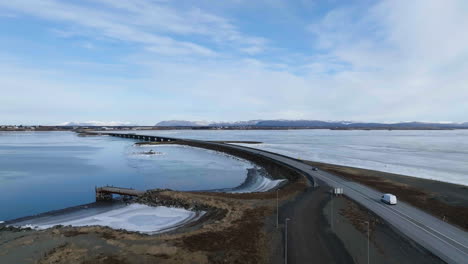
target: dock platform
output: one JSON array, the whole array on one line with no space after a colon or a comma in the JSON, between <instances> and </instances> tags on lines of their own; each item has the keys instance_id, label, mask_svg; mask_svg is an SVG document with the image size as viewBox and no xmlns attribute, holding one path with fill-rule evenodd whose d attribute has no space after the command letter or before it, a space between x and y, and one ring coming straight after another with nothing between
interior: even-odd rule
<instances>
[{"instance_id":1,"label":"dock platform","mask_svg":"<svg viewBox=\"0 0 468 264\"><path fill-rule=\"evenodd\" d=\"M137 190L129 188L116 187L112 186L106 186L104 187L96 187L95 189L96 197L96 201L101 201L110 200L112 199L112 195L115 194L126 196L133 196L135 197L143 195L146 191Z\"/></svg>"}]
</instances>

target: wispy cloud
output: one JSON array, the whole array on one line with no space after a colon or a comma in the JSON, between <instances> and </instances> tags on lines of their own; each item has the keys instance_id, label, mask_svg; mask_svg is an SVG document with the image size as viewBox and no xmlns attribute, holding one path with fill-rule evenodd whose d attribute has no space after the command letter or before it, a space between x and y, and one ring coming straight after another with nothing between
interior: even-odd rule
<instances>
[{"instance_id":1,"label":"wispy cloud","mask_svg":"<svg viewBox=\"0 0 468 264\"><path fill-rule=\"evenodd\" d=\"M171 55L189 54L207 56L212 56L218 53L213 49L219 46L239 51L246 49L261 51L265 46L267 41L263 38L253 37L241 33L227 19L204 12L200 9L178 10L171 7L165 2L159 2L144 0L130 1L126 2L121 1L100 0L96 2L102 4L103 8L92 7L51 0L38 1L28 0L1 2L0 5L10 10L54 21L65 22L88 29L81 32L83 34L97 36L103 36L113 39L146 45L148 50L162 54ZM199 44L189 40L186 36L197 36L197 35L211 38L210 48L205 45ZM66 38L70 33L65 29L54 30ZM76 27L72 35L76 35Z\"/></svg>"}]
</instances>

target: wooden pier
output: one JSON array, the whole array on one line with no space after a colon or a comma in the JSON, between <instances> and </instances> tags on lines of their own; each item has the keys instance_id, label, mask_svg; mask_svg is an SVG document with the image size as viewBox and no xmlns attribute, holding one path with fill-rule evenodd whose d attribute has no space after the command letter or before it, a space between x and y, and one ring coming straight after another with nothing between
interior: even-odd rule
<instances>
[{"instance_id":1,"label":"wooden pier","mask_svg":"<svg viewBox=\"0 0 468 264\"><path fill-rule=\"evenodd\" d=\"M115 194L126 196L133 196L135 197L143 195L146 192L129 188L125 188L110 186L106 186L104 187L96 187L95 189L96 197L96 201L99 201L112 200L112 195Z\"/></svg>"}]
</instances>

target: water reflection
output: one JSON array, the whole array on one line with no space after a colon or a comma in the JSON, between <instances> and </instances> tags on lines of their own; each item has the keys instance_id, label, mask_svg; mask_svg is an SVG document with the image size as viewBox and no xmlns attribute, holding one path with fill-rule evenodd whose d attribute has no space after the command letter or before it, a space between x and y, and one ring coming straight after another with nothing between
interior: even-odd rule
<instances>
[{"instance_id":1,"label":"water reflection","mask_svg":"<svg viewBox=\"0 0 468 264\"><path fill-rule=\"evenodd\" d=\"M142 151L147 150L133 145L134 140L109 137L79 137L73 132L0 132L0 221L91 202L95 200L94 186L112 185L138 189L167 188L179 190L200 190L226 188L236 186L242 183L246 176L247 170L251 165L247 162L231 158L206 150L176 146L162 146L152 147L162 155L138 155Z\"/></svg>"}]
</instances>

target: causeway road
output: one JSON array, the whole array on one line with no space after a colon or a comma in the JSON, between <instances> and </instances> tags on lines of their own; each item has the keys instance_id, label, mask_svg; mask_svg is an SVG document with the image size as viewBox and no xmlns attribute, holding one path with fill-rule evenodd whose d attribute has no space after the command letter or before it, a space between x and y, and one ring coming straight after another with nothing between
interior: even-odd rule
<instances>
[{"instance_id":1,"label":"causeway road","mask_svg":"<svg viewBox=\"0 0 468 264\"><path fill-rule=\"evenodd\" d=\"M182 140L222 146L245 151L254 154L263 156L292 167L305 173L310 180L317 179L321 180L332 187L336 187L343 188L345 195L365 207L379 216L396 229L406 236L422 246L449 264L456 263L464 263L468 264L468 233L461 229L445 222L423 211L404 202L400 202L396 205L390 205L384 204L380 201L381 193L371 188L320 170L315 171L311 165L306 164L299 160L282 155L245 146L236 145L189 139L181 139L170 138L170 141L175 140ZM134 138L137 135L126 134L127 137ZM146 136L148 141L155 136ZM115 137L117 134L108 133Z\"/></svg>"},{"instance_id":2,"label":"causeway road","mask_svg":"<svg viewBox=\"0 0 468 264\"><path fill-rule=\"evenodd\" d=\"M443 260L448 263L468 263L468 233L461 229L445 222L427 213L404 202L400 202L396 205L388 205L381 202L380 199L382 193L360 184L339 177L321 170L313 170L313 166L304 163L299 160L278 154L253 148L236 145L216 143L209 144L218 144L232 148L246 151L257 155L261 155L277 161L297 169L303 172L309 177L319 179L332 187L338 187L343 188L345 195L373 212L382 218L388 223L406 236L419 244Z\"/></svg>"}]
</instances>

